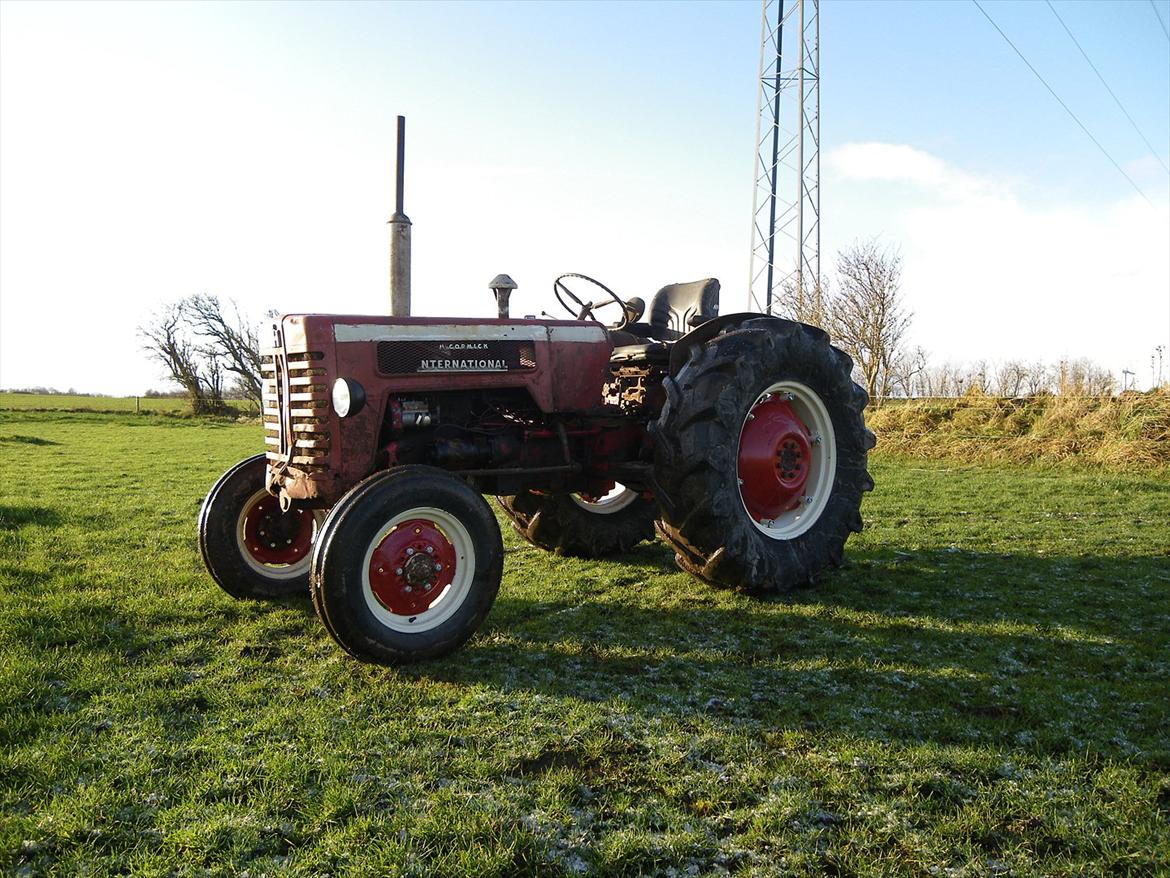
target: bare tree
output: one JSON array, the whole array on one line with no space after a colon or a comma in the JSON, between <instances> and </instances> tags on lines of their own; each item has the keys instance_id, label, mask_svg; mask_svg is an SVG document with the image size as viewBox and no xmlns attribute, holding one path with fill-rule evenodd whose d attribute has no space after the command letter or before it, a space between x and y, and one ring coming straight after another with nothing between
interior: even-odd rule
<instances>
[{"instance_id":1,"label":"bare tree","mask_svg":"<svg viewBox=\"0 0 1170 878\"><path fill-rule=\"evenodd\" d=\"M911 316L904 308L900 297L901 256L895 251L879 246L876 239L855 244L837 256L837 288L829 298L829 328L836 344L851 356L871 398L876 403L889 392L893 378L892 368L901 353Z\"/></svg>"},{"instance_id":2,"label":"bare tree","mask_svg":"<svg viewBox=\"0 0 1170 878\"><path fill-rule=\"evenodd\" d=\"M995 385L998 395L1002 397L1014 398L1019 397L1024 386L1027 370L1026 364L1019 360L1008 360L997 367L995 375Z\"/></svg>"},{"instance_id":3,"label":"bare tree","mask_svg":"<svg viewBox=\"0 0 1170 878\"><path fill-rule=\"evenodd\" d=\"M911 397L920 394L922 390L923 380L927 365L926 351L920 346L911 351L906 351L899 354L892 365L891 370L893 377L893 386L902 396Z\"/></svg>"},{"instance_id":4,"label":"bare tree","mask_svg":"<svg viewBox=\"0 0 1170 878\"><path fill-rule=\"evenodd\" d=\"M790 278L784 283L781 296L777 303L777 311L780 315L799 322L809 324L826 330L830 329L829 305L830 295L828 278L810 285L803 282L798 285L795 280Z\"/></svg>"},{"instance_id":5,"label":"bare tree","mask_svg":"<svg viewBox=\"0 0 1170 878\"><path fill-rule=\"evenodd\" d=\"M1024 385L1027 395L1033 396L1050 391L1051 374L1047 365L1041 361L1035 361L1026 367L1024 378Z\"/></svg>"},{"instance_id":6,"label":"bare tree","mask_svg":"<svg viewBox=\"0 0 1170 878\"><path fill-rule=\"evenodd\" d=\"M223 370L218 358L198 346L191 337L182 303L175 303L165 307L154 316L151 323L138 328L144 347L150 356L163 364L172 379L184 390L194 412L198 414L221 414L227 407L223 397Z\"/></svg>"},{"instance_id":7,"label":"bare tree","mask_svg":"<svg viewBox=\"0 0 1170 878\"><path fill-rule=\"evenodd\" d=\"M1057 368L1057 388L1060 395L1077 396L1107 396L1112 394L1116 387L1116 381L1112 373L1085 358L1061 360Z\"/></svg>"},{"instance_id":8,"label":"bare tree","mask_svg":"<svg viewBox=\"0 0 1170 878\"><path fill-rule=\"evenodd\" d=\"M259 342L255 327L241 317L238 306L232 303L233 315L226 315L218 297L210 295L193 295L181 301L179 307L195 334L206 341L205 351L210 357L221 360L223 369L235 376L235 388L241 395L259 406L261 401L260 361Z\"/></svg>"},{"instance_id":9,"label":"bare tree","mask_svg":"<svg viewBox=\"0 0 1170 878\"><path fill-rule=\"evenodd\" d=\"M971 365L966 393L985 395L989 394L992 386L992 372L987 360L981 359Z\"/></svg>"}]
</instances>

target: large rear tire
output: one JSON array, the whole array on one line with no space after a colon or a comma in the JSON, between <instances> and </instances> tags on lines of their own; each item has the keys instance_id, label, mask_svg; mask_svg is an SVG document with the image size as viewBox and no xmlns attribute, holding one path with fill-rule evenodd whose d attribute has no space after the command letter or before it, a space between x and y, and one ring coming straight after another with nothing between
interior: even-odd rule
<instances>
[{"instance_id":1,"label":"large rear tire","mask_svg":"<svg viewBox=\"0 0 1170 878\"><path fill-rule=\"evenodd\" d=\"M484 499L464 482L439 469L425 466L402 466L375 475L354 487L335 505L324 524L312 558L311 593L315 609L330 634L346 650L359 659L382 664L400 664L443 656L460 647L480 626L494 602L502 576L503 550L498 523Z\"/></svg>"},{"instance_id":2,"label":"large rear tire","mask_svg":"<svg viewBox=\"0 0 1170 878\"><path fill-rule=\"evenodd\" d=\"M851 378L852 360L830 344L827 334L811 326L773 318L754 318L732 327L696 348L677 375L665 381L667 401L655 426L655 476L670 502L658 525L660 534L675 548L678 566L706 581L757 593L780 592L811 583L827 568L842 564L845 541L862 527L860 506L863 494L874 487L867 470L867 452L875 442L862 417L868 396Z\"/></svg>"},{"instance_id":3,"label":"large rear tire","mask_svg":"<svg viewBox=\"0 0 1170 878\"><path fill-rule=\"evenodd\" d=\"M198 519L198 540L204 563L212 577L227 593L237 598L274 598L305 595L308 589L312 547L324 512L295 508L282 512L278 500L265 491L265 454L258 454L240 462L223 474L207 494Z\"/></svg>"},{"instance_id":4,"label":"large rear tire","mask_svg":"<svg viewBox=\"0 0 1170 878\"><path fill-rule=\"evenodd\" d=\"M658 514L657 504L633 489L618 485L604 497L593 498L574 494L540 494L529 491L517 495L497 497L497 501L508 516L517 534L534 545L559 554L587 558L595 558L626 552L644 540L654 540L654 521Z\"/></svg>"}]
</instances>

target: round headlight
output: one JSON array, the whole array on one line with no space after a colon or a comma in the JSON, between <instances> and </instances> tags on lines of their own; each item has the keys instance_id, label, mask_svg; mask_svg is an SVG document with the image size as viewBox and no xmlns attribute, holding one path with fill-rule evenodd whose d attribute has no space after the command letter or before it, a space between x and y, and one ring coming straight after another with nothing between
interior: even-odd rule
<instances>
[{"instance_id":1,"label":"round headlight","mask_svg":"<svg viewBox=\"0 0 1170 878\"><path fill-rule=\"evenodd\" d=\"M332 403L335 411L339 417L344 418L355 414L361 410L365 403L365 393L363 388L356 380L345 378L339 378L334 383L332 389Z\"/></svg>"}]
</instances>

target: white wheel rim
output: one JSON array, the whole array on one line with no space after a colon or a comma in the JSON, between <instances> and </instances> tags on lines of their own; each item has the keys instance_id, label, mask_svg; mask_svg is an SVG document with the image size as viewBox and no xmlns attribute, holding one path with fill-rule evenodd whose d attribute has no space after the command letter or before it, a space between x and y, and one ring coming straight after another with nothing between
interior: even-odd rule
<instances>
[{"instance_id":1,"label":"white wheel rim","mask_svg":"<svg viewBox=\"0 0 1170 878\"><path fill-rule=\"evenodd\" d=\"M835 434L829 413L819 395L806 385L793 381L781 381L773 384L757 397L752 408L773 396L783 397L813 438L811 458L802 502L796 508L781 513L772 519L758 520L751 515L740 487L741 506L756 529L770 538L778 540L791 540L808 531L819 519L827 506L835 480L837 458ZM745 417L740 433L740 440L749 418ZM737 457L737 478L740 476Z\"/></svg>"},{"instance_id":2,"label":"white wheel rim","mask_svg":"<svg viewBox=\"0 0 1170 878\"><path fill-rule=\"evenodd\" d=\"M381 624L394 631L404 633L416 633L428 631L441 625L457 612L470 593L475 574L475 552L471 535L461 521L446 511L432 507L417 507L398 514L388 521L371 539L361 563L363 595L369 610ZM452 580L434 601L424 610L409 616L395 613L382 603L374 592L370 577L371 560L378 547L399 525L417 519L432 522L453 546L456 558L455 572Z\"/></svg>"},{"instance_id":3,"label":"white wheel rim","mask_svg":"<svg viewBox=\"0 0 1170 878\"><path fill-rule=\"evenodd\" d=\"M571 499L581 508L594 513L606 515L618 512L626 508L638 498L639 493L619 483L615 483L615 487L602 497L592 500L586 498L576 493L570 495Z\"/></svg>"},{"instance_id":4,"label":"white wheel rim","mask_svg":"<svg viewBox=\"0 0 1170 878\"><path fill-rule=\"evenodd\" d=\"M248 546L245 531L249 515L256 503L269 496L268 492L261 489L248 498L242 507L237 520L235 531L238 555L251 570L270 580L287 580L296 578L305 574L311 565L312 551L306 551L301 559L292 564L280 564L266 563L255 557ZM312 541L315 542L326 513L322 510L312 510L313 520L313 532ZM300 510L303 514L309 510Z\"/></svg>"}]
</instances>

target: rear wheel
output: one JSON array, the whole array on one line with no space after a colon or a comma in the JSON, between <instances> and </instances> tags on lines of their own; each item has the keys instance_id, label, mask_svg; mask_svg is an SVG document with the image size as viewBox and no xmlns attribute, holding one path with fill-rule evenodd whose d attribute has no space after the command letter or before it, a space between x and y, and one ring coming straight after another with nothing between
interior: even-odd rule
<instances>
[{"instance_id":1,"label":"rear wheel","mask_svg":"<svg viewBox=\"0 0 1170 878\"><path fill-rule=\"evenodd\" d=\"M463 482L436 468L408 465L380 473L357 485L337 503L324 523L312 560L312 595L314 607L331 635L343 648L360 659L385 664L397 664L446 655L461 646L481 624L494 601L502 574L503 549L497 521L483 498Z\"/></svg>"},{"instance_id":2,"label":"rear wheel","mask_svg":"<svg viewBox=\"0 0 1170 878\"><path fill-rule=\"evenodd\" d=\"M667 402L656 425L655 476L672 502L659 525L660 533L675 547L678 566L707 581L757 592L783 591L814 581L824 569L842 563L844 545L850 533L861 530L860 504L863 493L873 488L865 459L875 440L862 421L866 395L851 379L852 360L829 344L828 336L817 328L773 318L750 319L697 348L677 376L666 380Z\"/></svg>"},{"instance_id":3,"label":"rear wheel","mask_svg":"<svg viewBox=\"0 0 1170 878\"><path fill-rule=\"evenodd\" d=\"M654 521L658 513L656 502L643 497L638 491L615 483L610 491L600 497L577 494L540 494L529 491L513 496L497 497L498 502L510 519L516 532L527 541L541 548L561 554L587 558L600 557L627 551L642 541L654 539Z\"/></svg>"},{"instance_id":4,"label":"rear wheel","mask_svg":"<svg viewBox=\"0 0 1170 878\"><path fill-rule=\"evenodd\" d=\"M270 598L304 594L308 587L312 546L324 512L297 508L282 511L276 498L267 493L264 486L266 461L262 453L240 462L225 473L210 490L201 509L198 525L199 544L206 567L218 584L236 598Z\"/></svg>"}]
</instances>

